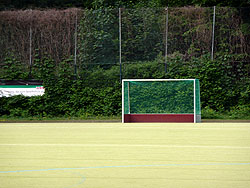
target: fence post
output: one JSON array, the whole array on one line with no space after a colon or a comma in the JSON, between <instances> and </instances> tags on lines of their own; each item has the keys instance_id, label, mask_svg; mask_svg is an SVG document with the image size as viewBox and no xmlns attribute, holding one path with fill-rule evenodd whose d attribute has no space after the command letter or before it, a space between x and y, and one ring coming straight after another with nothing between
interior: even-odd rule
<instances>
[{"instance_id":1,"label":"fence post","mask_svg":"<svg viewBox=\"0 0 250 188\"><path fill-rule=\"evenodd\" d=\"M75 43L74 58L74 68L75 78L77 78L77 23L78 25L77 20L77 12L76 12L75 27Z\"/></svg>"},{"instance_id":2,"label":"fence post","mask_svg":"<svg viewBox=\"0 0 250 188\"><path fill-rule=\"evenodd\" d=\"M122 43L121 42L122 38L121 31L122 33L121 22L121 8L119 8L119 58L120 72L120 83L122 83L122 49L121 45Z\"/></svg>"},{"instance_id":3,"label":"fence post","mask_svg":"<svg viewBox=\"0 0 250 188\"><path fill-rule=\"evenodd\" d=\"M31 79L32 75L32 29L30 25L29 34L29 48L30 46L29 53L29 79Z\"/></svg>"},{"instance_id":4,"label":"fence post","mask_svg":"<svg viewBox=\"0 0 250 188\"><path fill-rule=\"evenodd\" d=\"M165 73L167 73L167 63L168 49L167 45L168 43L168 6L166 9L166 34L165 32L166 36L165 40L166 38L165 47Z\"/></svg>"},{"instance_id":5,"label":"fence post","mask_svg":"<svg viewBox=\"0 0 250 188\"><path fill-rule=\"evenodd\" d=\"M216 14L215 16L216 10L216 6L214 6L213 17L213 22L212 35L212 39L211 54L211 60L215 59L214 58L214 42L215 28L215 18Z\"/></svg>"}]
</instances>

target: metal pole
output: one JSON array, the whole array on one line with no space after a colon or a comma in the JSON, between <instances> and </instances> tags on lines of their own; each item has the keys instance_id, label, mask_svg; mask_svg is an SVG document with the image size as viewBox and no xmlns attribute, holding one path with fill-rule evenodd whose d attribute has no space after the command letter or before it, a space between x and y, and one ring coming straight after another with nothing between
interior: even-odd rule
<instances>
[{"instance_id":1,"label":"metal pole","mask_svg":"<svg viewBox=\"0 0 250 188\"><path fill-rule=\"evenodd\" d=\"M119 57L120 71L120 82L122 82L122 49L121 45L122 35L121 34L122 30L121 26L122 28L121 23L121 8L119 8Z\"/></svg>"},{"instance_id":2,"label":"metal pole","mask_svg":"<svg viewBox=\"0 0 250 188\"><path fill-rule=\"evenodd\" d=\"M124 99L125 95L124 97L124 89L125 85L123 81L122 82L122 123L124 123L124 101L125 103Z\"/></svg>"},{"instance_id":3,"label":"metal pole","mask_svg":"<svg viewBox=\"0 0 250 188\"><path fill-rule=\"evenodd\" d=\"M75 76L77 79L77 23L78 25L77 20L77 14L76 12L76 16L75 29L75 44L74 59L74 68Z\"/></svg>"},{"instance_id":4,"label":"metal pole","mask_svg":"<svg viewBox=\"0 0 250 188\"><path fill-rule=\"evenodd\" d=\"M196 82L194 78L194 123L198 122L197 121L196 116Z\"/></svg>"},{"instance_id":5,"label":"metal pole","mask_svg":"<svg viewBox=\"0 0 250 188\"><path fill-rule=\"evenodd\" d=\"M127 87L128 91L128 102L129 114L131 113L130 99L130 82L128 82L128 89Z\"/></svg>"},{"instance_id":6,"label":"metal pole","mask_svg":"<svg viewBox=\"0 0 250 188\"><path fill-rule=\"evenodd\" d=\"M213 19L213 23L212 36L212 40L211 55L211 60L215 59L214 58L214 42L215 28L215 18L216 14L215 16L216 10L216 6L214 6Z\"/></svg>"},{"instance_id":7,"label":"metal pole","mask_svg":"<svg viewBox=\"0 0 250 188\"><path fill-rule=\"evenodd\" d=\"M167 62L168 48L167 46L168 42L168 6L166 9L167 13L166 11L166 35L165 50L165 73L167 73Z\"/></svg>"},{"instance_id":8,"label":"metal pole","mask_svg":"<svg viewBox=\"0 0 250 188\"><path fill-rule=\"evenodd\" d=\"M29 65L30 71L29 69L30 73L29 71L29 76L31 79L32 65L32 29L30 25L29 37L30 35L29 39L30 43L30 48L29 53L30 51Z\"/></svg>"}]
</instances>

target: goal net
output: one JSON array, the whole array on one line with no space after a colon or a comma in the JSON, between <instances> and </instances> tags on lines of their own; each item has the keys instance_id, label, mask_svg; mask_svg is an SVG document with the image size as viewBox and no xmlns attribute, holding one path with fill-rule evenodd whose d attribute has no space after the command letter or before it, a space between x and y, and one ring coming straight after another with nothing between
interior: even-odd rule
<instances>
[{"instance_id":1,"label":"goal net","mask_svg":"<svg viewBox=\"0 0 250 188\"><path fill-rule=\"evenodd\" d=\"M200 95L200 87L198 79L124 79L122 82L122 122L176 122L201 122Z\"/></svg>"}]
</instances>

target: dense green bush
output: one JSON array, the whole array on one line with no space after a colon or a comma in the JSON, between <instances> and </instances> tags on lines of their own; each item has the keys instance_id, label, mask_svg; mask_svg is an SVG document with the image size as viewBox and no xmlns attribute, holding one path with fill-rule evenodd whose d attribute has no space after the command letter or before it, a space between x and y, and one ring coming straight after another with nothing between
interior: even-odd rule
<instances>
[{"instance_id":1,"label":"dense green bush","mask_svg":"<svg viewBox=\"0 0 250 188\"><path fill-rule=\"evenodd\" d=\"M119 116L121 113L121 85L119 79L119 66L113 66L108 69L103 68L99 66L94 67L90 70L83 70L76 76L74 73L74 68L72 59L65 60L57 65L50 57L45 57L41 59L36 59L32 70L32 74L35 79L43 80L46 93L42 96L31 97L17 96L7 98L5 97L0 98L0 116L5 117L24 117L28 118L33 117L41 118L64 117L74 117L83 118L101 116ZM249 117L250 105L250 81L247 76L248 72L245 72L241 78L234 75L234 71L239 72L233 68L223 58L215 61L211 61L208 55L201 58L194 58L187 62L183 61L181 54L176 54L168 59L167 68L167 72L165 72L165 66L163 58L160 54L154 61L144 62L124 63L122 67L123 78L196 78L200 80L201 90L201 99L202 113L204 118L220 118L223 113L228 118L236 119L239 118L243 119ZM5 79L13 79L12 74L5 74Z\"/></svg>"}]
</instances>

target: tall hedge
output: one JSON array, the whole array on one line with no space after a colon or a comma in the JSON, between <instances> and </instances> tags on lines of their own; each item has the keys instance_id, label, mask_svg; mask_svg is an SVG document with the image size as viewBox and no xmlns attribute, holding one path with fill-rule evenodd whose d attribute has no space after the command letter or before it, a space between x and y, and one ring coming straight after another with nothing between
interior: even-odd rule
<instances>
[{"instance_id":1,"label":"tall hedge","mask_svg":"<svg viewBox=\"0 0 250 188\"><path fill-rule=\"evenodd\" d=\"M114 79L114 75L119 72L119 67L115 66L107 70L97 66L92 72L86 72L86 78L80 77L76 79L72 70L73 61L66 61L61 63L58 70L51 66L53 59L45 58L36 62L34 71L37 77L44 81L45 95L33 97L16 96L8 98L4 97L0 98L0 116L25 117L58 117L62 116L67 117L80 117L85 118L91 116L116 116L121 114L121 85L118 79ZM162 62L163 57L159 57L153 61L134 64L127 64L124 78L196 78L200 80L201 90L201 103L202 109L207 108L223 112L238 108L240 106L250 107L250 86L249 72L245 72L243 77L236 79L230 74L225 74L225 67L230 68L227 62L223 60L211 61L208 55L201 58L196 58L188 62L183 62L179 55L170 59L168 65L169 72L165 73L164 66ZM93 80L91 84L85 80ZM99 84L98 81L102 80L103 84Z\"/></svg>"}]
</instances>

